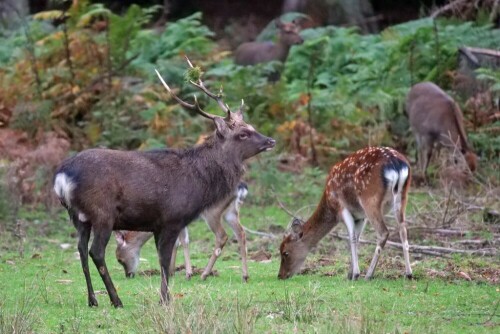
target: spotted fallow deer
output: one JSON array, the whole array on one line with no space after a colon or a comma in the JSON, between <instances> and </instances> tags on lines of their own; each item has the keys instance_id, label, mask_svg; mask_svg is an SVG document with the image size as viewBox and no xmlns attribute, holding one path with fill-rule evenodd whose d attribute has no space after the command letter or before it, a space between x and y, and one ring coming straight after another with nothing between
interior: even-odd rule
<instances>
[{"instance_id":1,"label":"spotted fallow deer","mask_svg":"<svg viewBox=\"0 0 500 334\"><path fill-rule=\"evenodd\" d=\"M129 230L153 232L161 269L160 302L165 303L169 302L168 280L172 252L180 232L206 209L231 196L244 174L244 161L262 152L270 150L275 146L275 140L261 134L243 120L243 103L239 110L233 112L223 100L222 91L217 94L208 90L200 77L189 82L214 100L225 113L225 117L209 114L202 109L195 98L194 105L184 101L175 95L157 71L163 85L178 103L211 120L216 128L213 134L201 144L185 149L169 149L146 151L124 151L105 149L91 149L85 150L63 161L56 170L54 177L54 189L61 203L67 210L70 218L78 233L78 248L87 286L89 307L98 305L91 281L88 260L89 253L100 274L112 304L116 307L121 307L122 303L112 282L105 260L105 250L113 230ZM91 231L95 235L89 252L88 246ZM189 67L195 68L187 58Z\"/></svg>"},{"instance_id":2,"label":"spotted fallow deer","mask_svg":"<svg viewBox=\"0 0 500 334\"><path fill-rule=\"evenodd\" d=\"M347 227L351 252L351 263L348 278L354 280L358 279L360 272L358 261L358 247L359 239L367 221L371 223L377 235L377 243L374 255L365 277L369 279L373 277L381 252L384 247L389 235L384 219L384 214L390 206L394 211L396 220L399 224L399 232L403 247L404 258L406 269L405 274L407 278L412 278L412 270L410 265L409 250L405 218L405 210L411 175L409 163L404 156L391 148L383 147L368 147L358 151L332 167L329 173L321 200L312 216L304 223L297 219L292 222L291 229L284 237L280 247L281 263L278 278L287 279L299 271L304 262L309 251L342 219Z\"/></svg>"},{"instance_id":3,"label":"spotted fallow deer","mask_svg":"<svg viewBox=\"0 0 500 334\"><path fill-rule=\"evenodd\" d=\"M300 29L298 22L294 20L288 23L284 23L280 19L276 19L275 24L278 31L278 40L275 42L268 41L262 42L247 42L240 45L236 50L234 54L234 62L239 65L252 65L278 60L282 62L286 61L291 46L295 45L302 44L303 40L299 33Z\"/></svg>"},{"instance_id":4,"label":"spotted fallow deer","mask_svg":"<svg viewBox=\"0 0 500 334\"><path fill-rule=\"evenodd\" d=\"M417 158L421 172L426 176L426 172L435 146L439 149L440 147L451 148L457 147L463 155L467 164L471 171L475 171L477 167L477 157L468 142L463 125L463 116L461 110L454 100L439 87L431 82L423 82L415 85L410 89L406 101L406 111L408 115L411 129L416 138L417 146Z\"/></svg>"},{"instance_id":5,"label":"spotted fallow deer","mask_svg":"<svg viewBox=\"0 0 500 334\"><path fill-rule=\"evenodd\" d=\"M216 237L216 245L209 261L201 276L204 281L210 274L217 259L220 255L228 237L222 224L221 220L222 216L226 222L231 226L239 245L242 264L242 278L245 283L248 279L246 236L243 227L240 222L239 215L240 207L244 200L248 192L247 184L241 181L233 195L233 196L207 209L200 215L205 221ZM126 277L133 277L136 273L140 257L140 251L142 247L154 234L148 232L128 231L116 231L115 235L117 242L117 246L115 254L118 261L124 268ZM178 242L176 246L180 243L183 247L185 264L186 278L190 279L193 273L189 253L189 239L187 227L179 235ZM170 265L170 273L172 276L175 271L176 248L174 248Z\"/></svg>"}]
</instances>

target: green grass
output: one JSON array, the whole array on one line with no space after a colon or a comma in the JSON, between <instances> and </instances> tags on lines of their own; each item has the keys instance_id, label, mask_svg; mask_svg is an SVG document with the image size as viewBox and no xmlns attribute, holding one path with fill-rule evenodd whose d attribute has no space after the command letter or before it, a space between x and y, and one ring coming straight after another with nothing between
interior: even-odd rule
<instances>
[{"instance_id":1,"label":"green grass","mask_svg":"<svg viewBox=\"0 0 500 334\"><path fill-rule=\"evenodd\" d=\"M450 261L456 266L469 266L470 262L482 267L499 266L495 261L467 258L422 260L414 263L417 280L409 281L402 278L400 253L386 249L374 280L351 282L346 279L349 258L345 243L326 238L318 248L318 253L311 255L309 263L326 256L331 260L331 264L285 281L277 280L279 261L277 251L280 239L264 240L257 236L249 234L249 254L261 248L272 253L271 263L249 262L250 281L246 284L242 283L237 245L229 241L216 266L219 276L202 281L198 275L187 281L181 271L171 281L172 303L166 307L158 305L160 280L159 275L147 276L139 275L132 279L126 279L120 266L114 259L115 242L111 239L107 253L107 263L116 287L124 305L124 309L113 309L106 294L98 293L99 308L87 307L86 287L79 260L75 258L76 240L70 236L74 229L62 213L52 218L39 210L23 212L27 227L24 258L18 257L16 242L5 235L0 238L4 246L13 243L14 247L0 247L0 333L141 333L178 332L249 333L253 332L278 333L300 332L337 333L498 333L500 322L499 311L496 307L500 298L499 286L479 281L433 278L424 274L429 267L446 271ZM273 207L260 208L247 203L242 210L243 224L253 229L267 230L271 224L287 227L288 219L281 211ZM195 267L203 267L206 263L213 244L213 236L204 223L197 221L190 226L192 260ZM158 268L154 247L152 241L143 248L140 270ZM363 246L360 253L361 271L366 270L373 247ZM92 262L90 266L95 290L103 292L105 288ZM60 243L71 243L71 247L65 251L60 247ZM178 263L182 263L182 252L178 252Z\"/></svg>"}]
</instances>

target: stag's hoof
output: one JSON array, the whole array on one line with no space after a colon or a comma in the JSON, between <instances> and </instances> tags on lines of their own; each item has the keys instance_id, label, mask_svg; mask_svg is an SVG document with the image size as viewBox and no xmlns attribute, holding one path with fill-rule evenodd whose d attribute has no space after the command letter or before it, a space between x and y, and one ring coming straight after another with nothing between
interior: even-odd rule
<instances>
[{"instance_id":1,"label":"stag's hoof","mask_svg":"<svg viewBox=\"0 0 500 334\"><path fill-rule=\"evenodd\" d=\"M414 278L412 274L413 273L405 273L405 275L406 279L411 280L415 279Z\"/></svg>"},{"instance_id":2,"label":"stag's hoof","mask_svg":"<svg viewBox=\"0 0 500 334\"><path fill-rule=\"evenodd\" d=\"M186 273L186 280L190 280L193 274L194 273Z\"/></svg>"},{"instance_id":3,"label":"stag's hoof","mask_svg":"<svg viewBox=\"0 0 500 334\"><path fill-rule=\"evenodd\" d=\"M242 279L244 283L247 283L249 279L249 276L248 275L244 275L243 277L242 275Z\"/></svg>"},{"instance_id":4,"label":"stag's hoof","mask_svg":"<svg viewBox=\"0 0 500 334\"><path fill-rule=\"evenodd\" d=\"M126 276L128 278L134 278L135 277L135 273L131 272L129 273L127 273Z\"/></svg>"},{"instance_id":5,"label":"stag's hoof","mask_svg":"<svg viewBox=\"0 0 500 334\"><path fill-rule=\"evenodd\" d=\"M94 295L90 296L89 295L88 302L88 306L91 307L97 307L98 305L97 299L96 299Z\"/></svg>"}]
</instances>

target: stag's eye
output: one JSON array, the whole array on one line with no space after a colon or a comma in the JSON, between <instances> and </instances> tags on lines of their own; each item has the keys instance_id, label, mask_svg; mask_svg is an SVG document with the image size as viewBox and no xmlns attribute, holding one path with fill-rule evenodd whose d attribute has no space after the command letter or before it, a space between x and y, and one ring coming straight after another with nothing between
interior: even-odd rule
<instances>
[{"instance_id":1,"label":"stag's eye","mask_svg":"<svg viewBox=\"0 0 500 334\"><path fill-rule=\"evenodd\" d=\"M283 256L286 257L288 257L289 253L287 252L283 252Z\"/></svg>"},{"instance_id":2,"label":"stag's eye","mask_svg":"<svg viewBox=\"0 0 500 334\"><path fill-rule=\"evenodd\" d=\"M249 136L249 134L247 133L243 133L239 134L239 139L242 140L246 140Z\"/></svg>"}]
</instances>

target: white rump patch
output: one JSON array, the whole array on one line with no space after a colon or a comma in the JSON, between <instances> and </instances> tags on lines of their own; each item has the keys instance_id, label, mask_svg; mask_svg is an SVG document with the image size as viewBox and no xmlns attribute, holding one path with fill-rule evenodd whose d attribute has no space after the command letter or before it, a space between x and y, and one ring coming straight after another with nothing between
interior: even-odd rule
<instances>
[{"instance_id":1,"label":"white rump patch","mask_svg":"<svg viewBox=\"0 0 500 334\"><path fill-rule=\"evenodd\" d=\"M384 173L384 176L386 179L391 185L395 185L398 180L399 176L398 172L395 170L391 169L387 169Z\"/></svg>"},{"instance_id":2,"label":"white rump patch","mask_svg":"<svg viewBox=\"0 0 500 334\"><path fill-rule=\"evenodd\" d=\"M404 166L399 172L395 170L387 170L384 172L384 176L389 183L389 188L392 192L393 198L393 209L396 215L401 205L401 200L403 189L404 184L408 178L409 172L408 167ZM397 185L397 192L394 191Z\"/></svg>"},{"instance_id":3,"label":"white rump patch","mask_svg":"<svg viewBox=\"0 0 500 334\"><path fill-rule=\"evenodd\" d=\"M64 173L58 173L55 178L54 185L54 190L58 197L62 200L64 200L64 202L69 208L71 205L71 201L72 193L76 185L71 179L71 178Z\"/></svg>"}]
</instances>

